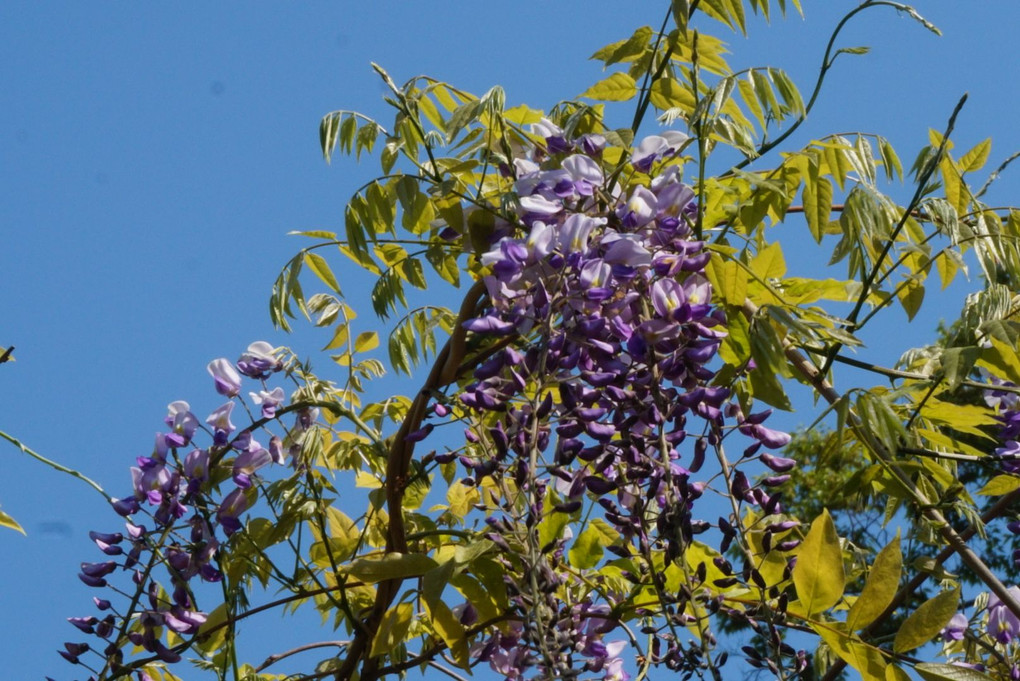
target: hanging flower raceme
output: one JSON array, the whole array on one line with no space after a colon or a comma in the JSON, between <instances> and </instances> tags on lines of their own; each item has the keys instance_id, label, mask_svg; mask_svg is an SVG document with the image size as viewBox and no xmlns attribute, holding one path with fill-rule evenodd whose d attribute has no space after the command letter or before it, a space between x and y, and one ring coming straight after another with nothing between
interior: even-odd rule
<instances>
[{"instance_id":1,"label":"hanging flower raceme","mask_svg":"<svg viewBox=\"0 0 1020 681\"><path fill-rule=\"evenodd\" d=\"M253 343L235 365L221 358L207 365L216 391L232 400L215 409L205 421L209 429L204 429L186 401L171 402L164 422L168 429L157 434L151 455L137 457L135 466L131 468L132 488L130 495L113 501L114 510L126 519L124 532L90 532L89 536L108 560L82 563L78 579L91 588L114 588L120 593L142 593L127 610L119 610L112 599L94 598L97 609L105 615L68 618L80 632L97 637L98 643L66 643L60 655L74 664L87 664L85 655L92 654L100 659L101 677L123 675L128 669L124 649L135 645L165 663L180 660L180 646L165 639L167 630L178 635L194 635L207 618L194 601L191 579L214 583L224 578L218 560L220 537L228 537L242 528L241 516L255 500L258 471L271 463L284 463L281 439L273 435L268 450L251 437L251 428L238 432L231 418L241 392L242 375L260 381L260 391L251 395L265 418L272 419L286 403L282 388L269 389L264 380L283 368L269 343ZM215 480L225 477L237 486L224 495ZM111 583L120 574L126 575L130 587L116 586ZM195 441L206 432L211 441L203 447ZM213 469L226 467L230 475L213 476Z\"/></svg>"},{"instance_id":2,"label":"hanging flower raceme","mask_svg":"<svg viewBox=\"0 0 1020 681\"><path fill-rule=\"evenodd\" d=\"M469 433L469 441L484 435L489 446L459 458L472 485L488 477L511 480L529 499L526 508L506 508L504 517L489 517L490 539L522 562L508 566L508 574L546 573L548 562L570 545L569 532L534 552L534 526L551 514L573 514L594 500L595 517L605 520L621 538L605 548L623 558L642 556L654 545L676 561L693 540L712 526L694 516L694 505L707 486L693 477L703 465L707 446L719 446L729 433L738 431L753 440L744 457L754 459L759 448L778 449L789 442L789 435L763 426L768 411L742 418L728 388L710 385L719 345L726 334L726 315L713 305L711 285L704 271L711 255L694 235L695 193L681 181L678 165L660 163L675 156L686 139L677 132L644 139L632 153L633 170L649 174L651 181L622 192L609 185L599 163L602 149L571 141L553 124L545 120L533 130L547 141L544 149L514 163L520 234L504 232L478 260L489 269L484 278L491 307L464 325L473 335L498 339L517 336L522 342L504 347L474 371L474 380L460 390L459 401L483 421L496 423L481 433ZM519 633L499 633L475 653L508 678L555 675L574 651L562 642L577 639L576 629L565 632L559 605L536 609L537 600L569 588L561 584L545 586L541 597L527 580L510 583L525 624ZM766 515L781 512L778 494L750 484L742 471L734 471L731 480L738 502L760 506ZM601 644L601 637L590 644L588 670L608 679L627 678L614 644ZM664 642L658 662L680 669L689 663L691 651L673 639ZM779 455L761 454L762 462L780 475L796 463ZM771 550L791 550L797 542L776 541ZM782 484L784 474L765 480L765 486ZM676 599L675 617L683 617L683 599ZM608 617L603 634L620 625Z\"/></svg>"}]
</instances>

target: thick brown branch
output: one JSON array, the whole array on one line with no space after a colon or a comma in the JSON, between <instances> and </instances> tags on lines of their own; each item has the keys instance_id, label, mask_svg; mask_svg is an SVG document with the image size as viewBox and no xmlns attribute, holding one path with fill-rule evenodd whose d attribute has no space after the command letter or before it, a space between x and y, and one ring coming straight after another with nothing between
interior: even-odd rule
<instances>
[{"instance_id":1,"label":"thick brown branch","mask_svg":"<svg viewBox=\"0 0 1020 681\"><path fill-rule=\"evenodd\" d=\"M471 367L464 364L466 344L466 332L463 323L476 315L486 290L483 281L477 281L464 298L450 338L439 353L429 375L414 399L398 431L391 441L387 460L385 485L388 519L387 552L407 552L407 544L403 513L403 503L415 443L407 439L409 435L420 428L430 400L437 391L455 381ZM348 681L353 678L358 666L363 662L360 679L368 681L377 677L378 661L366 657L384 615L396 597L403 580L393 579L378 583L374 605L362 628L347 647L345 660L334 677L339 681Z\"/></svg>"}]
</instances>

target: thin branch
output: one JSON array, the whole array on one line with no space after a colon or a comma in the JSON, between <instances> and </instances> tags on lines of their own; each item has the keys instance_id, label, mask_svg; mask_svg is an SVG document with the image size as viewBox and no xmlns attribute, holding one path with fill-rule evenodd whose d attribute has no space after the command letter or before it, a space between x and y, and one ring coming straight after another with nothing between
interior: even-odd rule
<instances>
[{"instance_id":1,"label":"thin branch","mask_svg":"<svg viewBox=\"0 0 1020 681\"><path fill-rule=\"evenodd\" d=\"M334 647L341 648L349 644L349 641L323 641L302 645L283 652L271 655L260 665L254 670L258 673L285 658L311 650L328 647Z\"/></svg>"},{"instance_id":2,"label":"thin branch","mask_svg":"<svg viewBox=\"0 0 1020 681\"><path fill-rule=\"evenodd\" d=\"M920 202L924 191L944 155L958 115L969 97L965 93L958 102L951 115L937 151L917 178L917 189L890 235L868 274L862 283L862 290L857 302L848 317L847 329L856 325L858 317L868 298L874 283L886 258L897 238L904 228L913 211ZM831 349L821 369L823 375L827 374L834 357L842 346L842 343L836 343Z\"/></svg>"},{"instance_id":3,"label":"thin branch","mask_svg":"<svg viewBox=\"0 0 1020 681\"><path fill-rule=\"evenodd\" d=\"M834 361L892 378L925 381L937 380L938 376L924 373L904 371L885 367L868 362L836 354ZM981 390L992 390L1020 394L1020 386L995 385L971 380L962 380L960 385ZM803 350L815 354L825 354L822 350L802 345Z\"/></svg>"},{"instance_id":4,"label":"thin branch","mask_svg":"<svg viewBox=\"0 0 1020 681\"><path fill-rule=\"evenodd\" d=\"M1020 603L984 562L967 544L966 540L949 523L933 502L912 480L908 474L901 468L885 445L870 432L857 414L850 410L847 422L860 440L911 495L920 512L942 536L948 545L947 549L958 554L962 560L974 573L1003 603L1015 616L1020 617ZM797 372L801 374L828 403L835 404L843 398L825 378L825 374L801 353L799 349L784 339L783 344L785 356ZM750 300L745 300L743 310L750 320L758 313L758 308Z\"/></svg>"},{"instance_id":5,"label":"thin branch","mask_svg":"<svg viewBox=\"0 0 1020 681\"><path fill-rule=\"evenodd\" d=\"M6 440L18 448L24 453L30 457L58 471L71 476L85 483L101 494L108 503L113 503L113 498L97 483L80 472L58 463L36 452L25 445L18 439L0 430L0 437Z\"/></svg>"}]
</instances>

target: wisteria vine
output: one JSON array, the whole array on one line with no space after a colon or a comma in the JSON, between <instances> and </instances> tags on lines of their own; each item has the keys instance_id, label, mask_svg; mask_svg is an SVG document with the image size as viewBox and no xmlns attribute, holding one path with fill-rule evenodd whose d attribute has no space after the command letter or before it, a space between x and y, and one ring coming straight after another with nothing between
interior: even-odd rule
<instances>
[{"instance_id":1,"label":"wisteria vine","mask_svg":"<svg viewBox=\"0 0 1020 681\"><path fill-rule=\"evenodd\" d=\"M79 579L87 586L112 592L112 596L93 598L98 614L68 619L80 632L96 637L91 641L68 642L59 653L70 662L86 666L101 678L122 676L134 667L126 664L125 647L133 646L150 654L150 659L167 663L179 662L186 637L194 637L209 615L198 607L193 583L219 583L225 578L220 565L222 541L242 528L241 516L257 500L257 471L272 463L285 464L284 438L273 434L265 446L255 439L256 432L283 413L287 401L282 387L269 388L268 379L284 368L273 347L264 341L252 343L236 363L220 357L207 365L217 393L230 399L210 414L202 425L185 400L171 403L164 421L166 430L157 433L151 454L138 457L131 471L131 494L113 501L112 508L125 519L125 530L88 534L106 560L82 563ZM258 382L260 389L249 393L251 402L260 409L251 426L239 431L232 421L233 410L241 400L243 376ZM291 440L315 421L317 409L299 409L296 422L285 436ZM222 495L222 482L232 482L232 490ZM125 587L113 578L121 575L131 583ZM142 681L149 678L144 670L137 671ZM202 436L209 437L208 445L198 444Z\"/></svg>"},{"instance_id":2,"label":"wisteria vine","mask_svg":"<svg viewBox=\"0 0 1020 681\"><path fill-rule=\"evenodd\" d=\"M478 445L458 458L470 486L490 478L509 490L487 518L488 538L503 550L517 625L476 644L475 655L508 679L570 677L586 671L611 681L629 678L620 654L628 641L604 638L636 614L620 612L627 594L589 588L578 574L561 569L573 538L567 534L541 544L539 526L553 515L604 519L620 537L604 546L613 556L646 565L665 610L641 612L645 629L655 637L647 663L689 672L721 666L726 656L710 659L712 635L702 611L718 607L706 585L706 565L698 566L678 591L661 572L673 562L684 566L684 553L695 537L714 528L721 544L716 566L723 574L714 588L760 577L747 559L743 570L734 570L724 555L736 536L737 513L713 524L695 515L695 503L710 482L698 478L710 447L719 455L727 488L737 506L749 504L761 510L767 541L796 526L783 518L780 488L795 461L768 452L789 443L789 435L763 426L769 411L744 415L727 385L713 385L713 364L726 329L725 313L712 305L712 288L703 271L712 254L692 233L698 215L694 191L682 181L676 158L688 139L675 131L645 138L634 150L630 165L648 179L625 193L615 190L598 165L605 139L593 134L571 141L550 121L544 120L532 129L545 142L504 170L515 177L519 223L497 224L495 244L478 258L484 267L490 307L464 326L476 335L493 341L519 336L478 368L456 397L479 422L465 436ZM773 471L757 485L724 458L723 442L735 430L751 439L737 464L758 460ZM701 632L701 643L688 645L679 632L691 625ZM768 547L781 553L796 547L797 539L780 539ZM802 671L806 654L785 648Z\"/></svg>"}]
</instances>

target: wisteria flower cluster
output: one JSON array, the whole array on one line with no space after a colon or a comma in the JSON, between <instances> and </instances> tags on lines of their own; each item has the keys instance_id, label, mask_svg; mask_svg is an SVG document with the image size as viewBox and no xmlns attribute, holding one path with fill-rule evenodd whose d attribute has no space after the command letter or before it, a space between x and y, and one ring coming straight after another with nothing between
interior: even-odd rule
<instances>
[{"instance_id":1,"label":"wisteria flower cluster","mask_svg":"<svg viewBox=\"0 0 1020 681\"><path fill-rule=\"evenodd\" d=\"M138 595L122 608L114 598L93 598L99 614L69 619L80 632L96 637L93 642L68 642L59 654L69 661L95 670L86 655L91 651L97 654L102 673L124 674L125 646L136 646L150 654L151 659L171 663L180 659L177 643L196 633L208 617L196 604L193 582L217 582L223 579L218 553L222 542L241 528L240 516L255 502L258 471L271 463L286 463L281 437L273 436L265 446L255 439L255 429L274 417L286 400L282 387L268 388L266 379L284 368L270 343L254 342L235 364L220 357L207 366L217 392L229 400L200 422L187 402L177 400L169 405L164 429L157 433L151 454L138 457L131 471L132 493L113 502L113 509L126 520L124 531L89 533L105 560L82 563L79 579L89 587ZM249 428L238 430L231 417L241 398L243 376L258 381L260 389L249 396L262 411ZM114 575L124 575L132 583L125 590L113 582ZM220 480L231 479L232 489L223 496ZM200 436L208 436L208 445L199 445Z\"/></svg>"},{"instance_id":2,"label":"wisteria flower cluster","mask_svg":"<svg viewBox=\"0 0 1020 681\"><path fill-rule=\"evenodd\" d=\"M778 487L796 462L764 451L783 447L790 437L763 425L769 413L744 414L726 386L714 386L712 364L726 330L726 314L712 304L712 289L704 270L712 255L694 233L698 210L693 189L682 182L678 157L687 137L674 131L646 138L632 151L631 168L649 179L625 191L605 176L599 162L606 140L595 134L572 140L547 119L532 130L545 141L505 170L514 176L519 223L499 225L492 249L479 255L491 307L464 325L474 334L496 340L516 335L525 342L507 345L479 367L457 398L483 425L467 432L468 440L485 444L459 458L472 485L488 477L511 481L523 496L504 502L503 514L489 517L490 539L524 564L512 573L526 575L508 587L526 625L498 634L474 652L510 680L532 672L545 679L574 668L572 657L583 656L586 669L611 680L628 678L617 655L624 641L602 641L620 622L607 614L618 602L596 603L587 594L564 602L563 593L582 593L563 570L549 569L562 561L569 535L535 548L536 527L550 514L576 514L592 499L595 510L620 536L605 548L619 557L647 560L653 550L666 552L666 565L680 560L694 538L714 525L695 516L694 505L708 483L697 478L710 447L720 452L725 438L736 430L751 439L740 460L758 459L775 473L756 485L739 469L723 473L735 501L759 507L766 517L782 512ZM678 670L703 666L702 648L686 649L671 625L656 629L655 662ZM692 581L680 595L668 594L666 620L692 624L686 603L709 593ZM742 572L719 560L727 580L762 579L748 564ZM715 524L725 552L737 533L728 520ZM779 534L793 526L777 520L771 531ZM779 542L772 550L792 550L796 541ZM694 580L706 580L704 566Z\"/></svg>"},{"instance_id":3,"label":"wisteria flower cluster","mask_svg":"<svg viewBox=\"0 0 1020 681\"><path fill-rule=\"evenodd\" d=\"M1011 679L1020 679L1020 663L1015 662L1020 656L1020 620L993 592L981 597L984 604L977 612L978 619L975 627L964 613L957 613L942 631L942 638L950 655L968 650L968 641L974 642L983 630L987 644L978 650L992 651L997 654L988 658L998 666L1005 659ZM1020 397L1010 389L1017 386L987 373L985 377L993 387L985 391L984 399L989 406L998 410L997 419L1000 423L997 434L1001 445L993 451L1003 472L1020 475ZM968 655L969 662L957 660L956 664L985 671L987 665ZM1007 523L1008 530L1015 535L1020 535L1020 520L1014 518ZM1012 586L1007 590L1016 599L1020 599L1020 587ZM1020 566L1020 550L1015 550L1011 556L1015 564Z\"/></svg>"}]
</instances>

